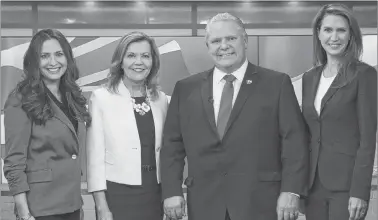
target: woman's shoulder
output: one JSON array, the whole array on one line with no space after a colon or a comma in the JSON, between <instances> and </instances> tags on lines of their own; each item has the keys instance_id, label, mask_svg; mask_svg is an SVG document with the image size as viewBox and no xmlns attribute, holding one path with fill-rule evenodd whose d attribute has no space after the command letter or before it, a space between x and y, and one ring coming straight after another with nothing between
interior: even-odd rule
<instances>
[{"instance_id":1,"label":"woman's shoulder","mask_svg":"<svg viewBox=\"0 0 378 220\"><path fill-rule=\"evenodd\" d=\"M162 99L163 101L166 100L167 96L166 95L163 91L159 90L157 90L157 100L161 101Z\"/></svg>"},{"instance_id":2,"label":"woman's shoulder","mask_svg":"<svg viewBox=\"0 0 378 220\"><path fill-rule=\"evenodd\" d=\"M91 98L98 98L100 99L107 96L112 94L112 93L107 85L102 85L98 87L93 90L92 90L91 94Z\"/></svg>"},{"instance_id":3,"label":"woman's shoulder","mask_svg":"<svg viewBox=\"0 0 378 220\"><path fill-rule=\"evenodd\" d=\"M22 98L23 98L22 94L14 90L9 94L4 106L4 115L8 116L8 120L9 118L11 120L13 124L17 124L16 122L28 123L30 117L29 117L27 112L23 109L22 102ZM5 124L6 122L6 118L4 122ZM9 124L9 120L8 121Z\"/></svg>"},{"instance_id":4,"label":"woman's shoulder","mask_svg":"<svg viewBox=\"0 0 378 220\"><path fill-rule=\"evenodd\" d=\"M166 99L165 98L167 97L166 93L161 90L158 90L159 99L160 98Z\"/></svg>"},{"instance_id":5,"label":"woman's shoulder","mask_svg":"<svg viewBox=\"0 0 378 220\"><path fill-rule=\"evenodd\" d=\"M310 76L319 71L319 69L320 69L324 66L320 64L317 65L315 65L311 67L311 68L307 70L303 73L303 77L306 77Z\"/></svg>"},{"instance_id":6,"label":"woman's shoulder","mask_svg":"<svg viewBox=\"0 0 378 220\"><path fill-rule=\"evenodd\" d=\"M160 90L158 90L158 98L159 102L164 103L162 104L168 105L168 104L170 100L170 96L166 95L166 93Z\"/></svg>"},{"instance_id":7,"label":"woman's shoulder","mask_svg":"<svg viewBox=\"0 0 378 220\"><path fill-rule=\"evenodd\" d=\"M359 73L373 74L377 74L377 69L374 67L364 62L360 61L356 62L356 68Z\"/></svg>"},{"instance_id":8,"label":"woman's shoulder","mask_svg":"<svg viewBox=\"0 0 378 220\"><path fill-rule=\"evenodd\" d=\"M13 90L8 96L8 97L5 103L5 108L10 107L21 107L22 105L22 94L18 92L15 90Z\"/></svg>"}]
</instances>

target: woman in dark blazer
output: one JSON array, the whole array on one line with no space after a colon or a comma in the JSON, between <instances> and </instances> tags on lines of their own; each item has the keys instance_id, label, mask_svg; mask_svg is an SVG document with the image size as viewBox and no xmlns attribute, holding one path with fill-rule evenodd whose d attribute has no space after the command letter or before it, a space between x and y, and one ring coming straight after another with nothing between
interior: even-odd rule
<instances>
[{"instance_id":1,"label":"woman in dark blazer","mask_svg":"<svg viewBox=\"0 0 378 220\"><path fill-rule=\"evenodd\" d=\"M25 77L8 97L5 106L4 116L6 147L4 162L4 172L9 185L10 192L14 197L18 219L25 220L79 220L82 205L81 192L81 151L78 138L78 130L85 130L83 121L89 124L91 120L85 106L86 100L75 82L79 75L70 44L58 30L46 29L40 31L33 37L25 54L23 65Z\"/></svg>"},{"instance_id":2,"label":"woman in dark blazer","mask_svg":"<svg viewBox=\"0 0 378 220\"><path fill-rule=\"evenodd\" d=\"M377 73L375 69L359 60L362 50L362 38L360 29L350 9L340 4L331 4L321 8L314 20L313 25L314 63L315 67L305 73L303 77L303 92L302 109L310 134L310 150L311 154L310 167L309 194L306 200L306 220L346 220L363 219L366 215L370 193L376 143L377 115Z\"/></svg>"}]
</instances>

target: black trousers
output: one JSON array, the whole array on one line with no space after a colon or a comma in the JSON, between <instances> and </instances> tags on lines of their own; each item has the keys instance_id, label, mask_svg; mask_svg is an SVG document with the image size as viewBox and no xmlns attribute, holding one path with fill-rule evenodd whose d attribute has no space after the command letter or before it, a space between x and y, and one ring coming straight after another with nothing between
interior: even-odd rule
<instances>
[{"instance_id":1,"label":"black trousers","mask_svg":"<svg viewBox=\"0 0 378 220\"><path fill-rule=\"evenodd\" d=\"M161 188L156 179L156 173L148 172L152 174L146 174L155 180L156 184L147 185L139 186L134 186L116 183L107 181L107 189L105 192L106 199L110 210L112 212L114 220L163 220L164 214L163 208L163 204L161 201ZM147 178L144 178L145 181Z\"/></svg>"},{"instance_id":2,"label":"black trousers","mask_svg":"<svg viewBox=\"0 0 378 220\"><path fill-rule=\"evenodd\" d=\"M274 181L270 182L262 182L258 183L256 193L253 195L258 202L258 206L254 207L247 207L254 210L253 215L253 216L248 217L249 219L258 220L277 220L277 214L276 210L277 202L280 192L281 183L277 181L278 182ZM227 209L225 217L225 220L233 220L232 218L232 214L231 212L231 217ZM234 214L237 215L237 213ZM321 219L316 219L319 220Z\"/></svg>"},{"instance_id":3,"label":"black trousers","mask_svg":"<svg viewBox=\"0 0 378 220\"><path fill-rule=\"evenodd\" d=\"M318 173L316 173L315 182L310 190L309 195L305 202L305 209L306 220L345 220L349 219L349 213L348 209L349 199L349 191L331 191L325 188L320 181Z\"/></svg>"},{"instance_id":4,"label":"black trousers","mask_svg":"<svg viewBox=\"0 0 378 220\"><path fill-rule=\"evenodd\" d=\"M45 216L35 217L36 220L80 220L80 209L72 213L70 213L55 215Z\"/></svg>"}]
</instances>

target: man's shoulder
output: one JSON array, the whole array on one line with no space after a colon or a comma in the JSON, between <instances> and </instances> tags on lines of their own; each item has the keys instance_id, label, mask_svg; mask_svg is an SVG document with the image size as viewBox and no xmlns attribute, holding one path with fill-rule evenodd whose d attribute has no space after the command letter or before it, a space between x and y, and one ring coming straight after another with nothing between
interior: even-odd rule
<instances>
[{"instance_id":1,"label":"man's shoulder","mask_svg":"<svg viewBox=\"0 0 378 220\"><path fill-rule=\"evenodd\" d=\"M206 80L212 72L211 70L207 70L202 72L196 73L194 74L178 81L178 83L182 84L183 85L192 85L204 81L202 80Z\"/></svg>"},{"instance_id":2,"label":"man's shoulder","mask_svg":"<svg viewBox=\"0 0 378 220\"><path fill-rule=\"evenodd\" d=\"M265 77L271 79L281 79L287 75L288 74L278 71L274 70L259 66L256 66L256 72L260 73L261 78L262 77Z\"/></svg>"}]
</instances>

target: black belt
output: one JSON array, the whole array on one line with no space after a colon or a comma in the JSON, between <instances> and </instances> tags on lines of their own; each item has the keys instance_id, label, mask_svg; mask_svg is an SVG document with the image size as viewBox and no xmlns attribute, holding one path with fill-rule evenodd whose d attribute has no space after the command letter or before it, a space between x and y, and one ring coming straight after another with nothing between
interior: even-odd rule
<instances>
[{"instance_id":1,"label":"black belt","mask_svg":"<svg viewBox=\"0 0 378 220\"><path fill-rule=\"evenodd\" d=\"M156 166L152 165L142 165L142 171L150 172L156 170Z\"/></svg>"}]
</instances>

